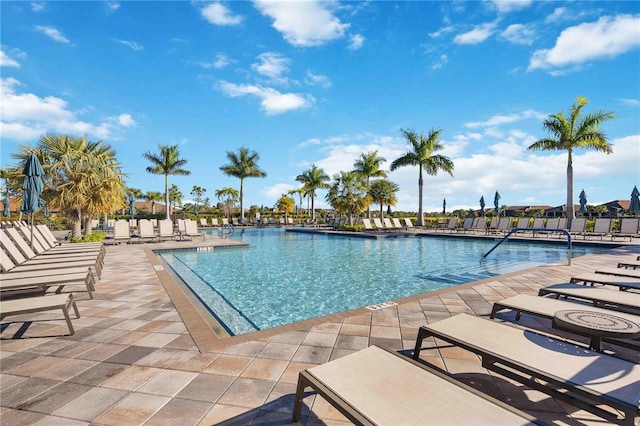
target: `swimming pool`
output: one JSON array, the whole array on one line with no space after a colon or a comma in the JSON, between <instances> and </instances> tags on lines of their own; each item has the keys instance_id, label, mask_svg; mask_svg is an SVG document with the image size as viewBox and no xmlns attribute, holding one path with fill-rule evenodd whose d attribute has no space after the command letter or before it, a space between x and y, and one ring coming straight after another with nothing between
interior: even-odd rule
<instances>
[{"instance_id":1,"label":"swimming pool","mask_svg":"<svg viewBox=\"0 0 640 426\"><path fill-rule=\"evenodd\" d=\"M446 237L383 238L379 239L286 232L281 228L257 228L235 233L231 238L249 242L249 247L216 248L210 251L172 250L157 252L230 333L236 335L380 303L535 266L566 260L567 253L565 244L507 242L481 263L479 258L495 244L495 240ZM573 246L573 256L603 251L603 247Z\"/></svg>"}]
</instances>

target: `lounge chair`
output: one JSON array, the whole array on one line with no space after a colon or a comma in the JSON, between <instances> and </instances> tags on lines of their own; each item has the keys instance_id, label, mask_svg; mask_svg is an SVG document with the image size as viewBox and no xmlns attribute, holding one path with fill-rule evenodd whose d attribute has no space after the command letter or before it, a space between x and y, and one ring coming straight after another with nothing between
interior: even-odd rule
<instances>
[{"instance_id":1,"label":"lounge chair","mask_svg":"<svg viewBox=\"0 0 640 426\"><path fill-rule=\"evenodd\" d=\"M383 222L385 226L385 228L391 230L396 229L396 227L392 222L390 218L386 217L387 218L383 218Z\"/></svg>"},{"instance_id":2,"label":"lounge chair","mask_svg":"<svg viewBox=\"0 0 640 426\"><path fill-rule=\"evenodd\" d=\"M139 242L150 240L154 242L158 242L158 237L155 233L152 222L148 220L142 219L139 222L139 229L138 238Z\"/></svg>"},{"instance_id":3,"label":"lounge chair","mask_svg":"<svg viewBox=\"0 0 640 426\"><path fill-rule=\"evenodd\" d=\"M442 373L410 359L376 346L372 346L332 361L300 372L293 412L293 422L299 421L306 387L311 387L320 395L352 422L359 425L395 424L450 425L515 425L536 423L534 418L449 377Z\"/></svg>"},{"instance_id":4,"label":"lounge chair","mask_svg":"<svg viewBox=\"0 0 640 426\"><path fill-rule=\"evenodd\" d=\"M287 219L287 224L290 225L294 225L294 223L293 218L289 217Z\"/></svg>"},{"instance_id":5,"label":"lounge chair","mask_svg":"<svg viewBox=\"0 0 640 426\"><path fill-rule=\"evenodd\" d=\"M451 218L445 228L443 228L443 232L446 231L457 231L458 227L458 218Z\"/></svg>"},{"instance_id":6,"label":"lounge chair","mask_svg":"<svg viewBox=\"0 0 640 426\"><path fill-rule=\"evenodd\" d=\"M636 279L640 280L640 271L636 270L637 269L629 268L618 267L616 268L601 268L594 271L598 274L614 275L624 277L636 278Z\"/></svg>"},{"instance_id":7,"label":"lounge chair","mask_svg":"<svg viewBox=\"0 0 640 426\"><path fill-rule=\"evenodd\" d=\"M640 290L640 278L614 276L606 274L594 273L585 273L572 276L570 280L571 283L581 283L585 285L592 285L596 284L614 286L619 288L619 290L624 291L630 289Z\"/></svg>"},{"instance_id":8,"label":"lounge chair","mask_svg":"<svg viewBox=\"0 0 640 426\"><path fill-rule=\"evenodd\" d=\"M73 247L68 248L61 246L48 247L46 250L38 253L34 252L27 241L17 229L13 228L8 228L3 230L10 238L20 251L26 258L33 258L36 254L42 258L69 258L79 256L92 257L102 257L106 254L103 245L87 247L86 248L82 247L77 248Z\"/></svg>"},{"instance_id":9,"label":"lounge chair","mask_svg":"<svg viewBox=\"0 0 640 426\"><path fill-rule=\"evenodd\" d=\"M571 223L570 230L569 228L569 233L572 235L584 235L586 228L586 218L574 218Z\"/></svg>"},{"instance_id":10,"label":"lounge chair","mask_svg":"<svg viewBox=\"0 0 640 426\"><path fill-rule=\"evenodd\" d=\"M403 226L399 219L400 218L392 218L392 223L393 221L394 228L399 229L403 229Z\"/></svg>"},{"instance_id":11,"label":"lounge chair","mask_svg":"<svg viewBox=\"0 0 640 426\"><path fill-rule=\"evenodd\" d=\"M414 352L414 359L419 359L423 338L432 336L470 351L481 357L483 367L538 390L557 399L586 410L613 422L632 425L639 415L640 389L640 364L635 363L577 346L552 337L466 314L459 315L420 327ZM611 407L615 412L604 409L600 405ZM619 416L619 411L624 414L623 420Z\"/></svg>"},{"instance_id":12,"label":"lounge chair","mask_svg":"<svg viewBox=\"0 0 640 426\"><path fill-rule=\"evenodd\" d=\"M497 232L500 220L500 218L498 217L493 217L490 222L486 232L487 234L491 233L495 233Z\"/></svg>"},{"instance_id":13,"label":"lounge chair","mask_svg":"<svg viewBox=\"0 0 640 426\"><path fill-rule=\"evenodd\" d=\"M553 320L556 312L563 310L573 310L578 309L598 314L611 314L610 310L597 307L580 305L574 302L543 297L538 297L525 294L520 294L494 303L490 318L494 319L497 313L504 310L511 310L516 311L516 321L518 321L523 313L525 313ZM640 345L628 343L625 340L604 338L604 340L620 346L640 349ZM616 317L617 316L633 322L638 322L640 319L637 315L620 312L615 312ZM569 332L585 336L590 336L586 333L581 333L573 329Z\"/></svg>"},{"instance_id":14,"label":"lounge chair","mask_svg":"<svg viewBox=\"0 0 640 426\"><path fill-rule=\"evenodd\" d=\"M222 218L222 224L223 226L228 225L229 225L228 219L226 218ZM262 219L265 221L268 219L266 218ZM268 222L264 222L265 224Z\"/></svg>"},{"instance_id":15,"label":"lounge chair","mask_svg":"<svg viewBox=\"0 0 640 426\"><path fill-rule=\"evenodd\" d=\"M521 217L520 219L519 217L516 225L517 226L515 227L522 231L519 232L530 232L529 230L530 218L526 217Z\"/></svg>"},{"instance_id":16,"label":"lounge chair","mask_svg":"<svg viewBox=\"0 0 640 426\"><path fill-rule=\"evenodd\" d=\"M373 218L375 228L378 230L384 230L386 229L382 222L380 218Z\"/></svg>"},{"instance_id":17,"label":"lounge chair","mask_svg":"<svg viewBox=\"0 0 640 426\"><path fill-rule=\"evenodd\" d=\"M197 223L195 221L191 220L186 220L185 223L185 231L183 235L190 238L195 237L201 237L205 240L205 234L199 232L197 227Z\"/></svg>"},{"instance_id":18,"label":"lounge chair","mask_svg":"<svg viewBox=\"0 0 640 426\"><path fill-rule=\"evenodd\" d=\"M611 234L612 218L595 218L594 229L592 232L584 232L584 240L586 237L599 236L602 241L604 236Z\"/></svg>"},{"instance_id":19,"label":"lounge chair","mask_svg":"<svg viewBox=\"0 0 640 426\"><path fill-rule=\"evenodd\" d=\"M211 221L211 226L215 227L219 227L220 226L217 218L212 218Z\"/></svg>"},{"instance_id":20,"label":"lounge chair","mask_svg":"<svg viewBox=\"0 0 640 426\"><path fill-rule=\"evenodd\" d=\"M209 226L207 222L207 219L205 218L200 218L200 226L203 227L207 227Z\"/></svg>"},{"instance_id":21,"label":"lounge chair","mask_svg":"<svg viewBox=\"0 0 640 426\"><path fill-rule=\"evenodd\" d=\"M113 242L118 244L122 242L128 243L131 241L130 228L130 222L123 220L117 220L114 225L114 231Z\"/></svg>"},{"instance_id":22,"label":"lounge chair","mask_svg":"<svg viewBox=\"0 0 640 426\"><path fill-rule=\"evenodd\" d=\"M73 308L76 318L81 317L72 294L57 294L51 295L5 300L0 300L0 319L10 316L33 313L57 309L61 309L68 327L71 335L75 333L69 313L69 308Z\"/></svg>"},{"instance_id":23,"label":"lounge chair","mask_svg":"<svg viewBox=\"0 0 640 426\"><path fill-rule=\"evenodd\" d=\"M373 226L371 225L371 221L367 218L363 218L362 220L365 230L374 230Z\"/></svg>"},{"instance_id":24,"label":"lounge chair","mask_svg":"<svg viewBox=\"0 0 640 426\"><path fill-rule=\"evenodd\" d=\"M3 297L7 295L28 293L37 292L44 292L48 287L74 285L82 285L86 288L89 298L93 300L93 293L95 290L95 280L90 268L84 273L65 273L40 277L32 277L14 278L11 273L5 274L0 274L0 293Z\"/></svg>"},{"instance_id":25,"label":"lounge chair","mask_svg":"<svg viewBox=\"0 0 640 426\"><path fill-rule=\"evenodd\" d=\"M61 251L83 250L87 251L92 250L104 250L104 244L100 242L74 243L72 244L59 242L53 234L47 225L41 224L35 226L35 228L46 242L50 248L48 251L56 250ZM31 228L20 228L21 232L29 230ZM35 234L37 237L38 233Z\"/></svg>"},{"instance_id":26,"label":"lounge chair","mask_svg":"<svg viewBox=\"0 0 640 426\"><path fill-rule=\"evenodd\" d=\"M555 229L562 230L567 230L567 218L565 217L560 217L558 221L557 228Z\"/></svg>"},{"instance_id":27,"label":"lounge chair","mask_svg":"<svg viewBox=\"0 0 640 426\"><path fill-rule=\"evenodd\" d=\"M512 218L510 217L502 217L499 222L497 231L502 233L504 234L508 233L511 229L512 225Z\"/></svg>"},{"instance_id":28,"label":"lounge chair","mask_svg":"<svg viewBox=\"0 0 640 426\"><path fill-rule=\"evenodd\" d=\"M474 223L474 218L466 218L463 223L463 224L462 228L458 229L457 228L457 232L467 233L465 232L470 231L471 231Z\"/></svg>"},{"instance_id":29,"label":"lounge chair","mask_svg":"<svg viewBox=\"0 0 640 426\"><path fill-rule=\"evenodd\" d=\"M26 265L67 262L76 262L93 261L103 266L104 251L83 252L61 253L47 253L37 254L32 251L27 243L17 235L14 235L15 239L9 238L12 230L3 228L0 232L0 243L8 256L17 264Z\"/></svg>"},{"instance_id":30,"label":"lounge chair","mask_svg":"<svg viewBox=\"0 0 640 426\"><path fill-rule=\"evenodd\" d=\"M487 218L482 217L477 219L472 226L471 231L475 232L479 231L482 233L486 233L487 227Z\"/></svg>"},{"instance_id":31,"label":"lounge chair","mask_svg":"<svg viewBox=\"0 0 640 426\"><path fill-rule=\"evenodd\" d=\"M410 218L404 218L405 226L408 229L413 228L414 226Z\"/></svg>"},{"instance_id":32,"label":"lounge chair","mask_svg":"<svg viewBox=\"0 0 640 426\"><path fill-rule=\"evenodd\" d=\"M159 233L158 237L160 241L175 240L176 236L173 230L173 224L170 219L167 219L158 221L159 229Z\"/></svg>"},{"instance_id":33,"label":"lounge chair","mask_svg":"<svg viewBox=\"0 0 640 426\"><path fill-rule=\"evenodd\" d=\"M569 283L560 283L551 285L540 289L538 295L540 296L551 295L557 298L564 297L569 298L573 298L590 302L595 306L602 307L619 311L640 312L640 293L622 292L601 287L587 286L579 284Z\"/></svg>"},{"instance_id":34,"label":"lounge chair","mask_svg":"<svg viewBox=\"0 0 640 426\"><path fill-rule=\"evenodd\" d=\"M640 220L637 218L622 218L620 222L620 230L617 232L611 232L611 240L619 237L624 238L628 237L630 242L634 238L640 237L639 231L640 225Z\"/></svg>"},{"instance_id":35,"label":"lounge chair","mask_svg":"<svg viewBox=\"0 0 640 426\"><path fill-rule=\"evenodd\" d=\"M534 219L531 229L532 227L532 233L533 237L535 237L537 232L540 232L536 230L542 229L544 228L545 220L544 218L534 218Z\"/></svg>"}]
</instances>

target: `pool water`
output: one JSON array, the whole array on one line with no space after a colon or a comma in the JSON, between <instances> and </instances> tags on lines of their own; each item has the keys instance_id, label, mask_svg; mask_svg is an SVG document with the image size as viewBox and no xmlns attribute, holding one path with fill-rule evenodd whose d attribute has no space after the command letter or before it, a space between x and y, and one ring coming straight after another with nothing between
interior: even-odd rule
<instances>
[{"instance_id":1,"label":"pool water","mask_svg":"<svg viewBox=\"0 0 640 426\"><path fill-rule=\"evenodd\" d=\"M567 244L506 242L481 262L480 257L494 246L495 240L448 237L367 238L286 232L281 228L258 228L235 233L230 237L250 243L248 247L215 248L209 251L183 250L160 251L160 255L165 261L232 335L236 335L380 303L543 264L567 261ZM603 247L573 246L573 256L602 251Z\"/></svg>"}]
</instances>

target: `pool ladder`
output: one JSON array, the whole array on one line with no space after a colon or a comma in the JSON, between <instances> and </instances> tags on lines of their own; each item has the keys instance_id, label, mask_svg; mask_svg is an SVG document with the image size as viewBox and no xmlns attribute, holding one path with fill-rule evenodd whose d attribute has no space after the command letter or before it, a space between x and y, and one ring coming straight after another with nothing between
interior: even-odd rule
<instances>
[{"instance_id":1,"label":"pool ladder","mask_svg":"<svg viewBox=\"0 0 640 426\"><path fill-rule=\"evenodd\" d=\"M223 224L222 229L222 237L224 238L228 238L228 236L233 234L234 233L234 229L232 224Z\"/></svg>"},{"instance_id":2,"label":"pool ladder","mask_svg":"<svg viewBox=\"0 0 640 426\"><path fill-rule=\"evenodd\" d=\"M562 233L566 235L567 239L568 265L571 266L572 252L572 246L571 235L568 231L563 229L551 230L544 228L514 228L501 239L486 253L481 257L481 261L483 260L501 244L509 238L513 234L519 231L527 232L531 231L546 232L548 233L553 232Z\"/></svg>"}]
</instances>

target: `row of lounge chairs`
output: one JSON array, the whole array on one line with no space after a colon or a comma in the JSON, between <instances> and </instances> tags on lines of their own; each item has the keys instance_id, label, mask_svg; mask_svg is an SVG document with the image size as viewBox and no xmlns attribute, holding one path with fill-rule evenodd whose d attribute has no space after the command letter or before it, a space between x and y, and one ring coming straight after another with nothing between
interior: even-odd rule
<instances>
[{"instance_id":1,"label":"row of lounge chairs","mask_svg":"<svg viewBox=\"0 0 640 426\"><path fill-rule=\"evenodd\" d=\"M373 218L373 226L370 219L366 218L362 219L365 230L369 231L373 230L386 231L403 230L401 229L407 230L414 227L413 223L411 222L410 218L403 218L404 224L397 218L392 218L387 217L383 218Z\"/></svg>"},{"instance_id":2,"label":"row of lounge chairs","mask_svg":"<svg viewBox=\"0 0 640 426\"><path fill-rule=\"evenodd\" d=\"M109 237L107 241L115 244L137 242L157 242L180 239L180 240L198 237L205 238L204 234L198 231L198 227L196 222L188 219L184 220L178 220L177 228L174 228L173 222L168 219L158 221L158 229L156 230L150 220L142 219L138 221L138 229L134 233L127 220L118 220L114 222L113 235Z\"/></svg>"},{"instance_id":3,"label":"row of lounge chairs","mask_svg":"<svg viewBox=\"0 0 640 426\"><path fill-rule=\"evenodd\" d=\"M631 323L640 324L640 262L621 262L618 268L602 268L593 273L574 276L569 283L556 284L541 289L538 296L522 294L495 303L489 320L464 313L420 327L411 358L374 346L300 372L293 413L293 421L299 421L306 388L311 387L355 424L544 424L544 422L463 384L428 365L420 357L424 339L435 338L436 347L446 344L463 348L479 356L485 368L615 423L632 425L640 419L640 364L599 350L586 347L572 339L531 330L492 320L504 310L516 311L516 322L524 313L550 319L558 312L567 309L578 309L601 315L613 314ZM618 346L638 348L638 339L609 339L609 343ZM562 332L581 333L560 328ZM616 270L623 275L612 275Z\"/></svg>"},{"instance_id":4,"label":"row of lounge chairs","mask_svg":"<svg viewBox=\"0 0 640 426\"><path fill-rule=\"evenodd\" d=\"M100 278L105 255L104 246L100 243L65 244L60 246L55 237L46 225L39 225L34 227L28 226L7 227L0 230L0 244L2 251L0 259L0 320L10 316L60 309L64 316L70 334L75 334L71 320L70 311L75 313L76 319L80 316L76 305L74 293L59 292L63 287L79 285L83 287L89 298L93 298L96 280ZM48 292L49 287L60 287L52 294Z\"/></svg>"},{"instance_id":5,"label":"row of lounge chairs","mask_svg":"<svg viewBox=\"0 0 640 426\"><path fill-rule=\"evenodd\" d=\"M599 237L601 241L606 236L610 236L611 240L618 238L629 238L629 240L640 237L640 218L621 218L620 223L620 230L612 230L613 220L610 218L595 218L593 231L586 231L586 218L573 218L570 228L566 228L567 218L534 218L532 223L531 218L519 218L514 226L514 217L493 218L490 222L485 218L466 218L460 228L458 218L451 218L446 226L440 230L445 232L494 234L499 233L505 234L514 229L519 233L529 233L533 236L559 234L563 230L574 236L579 236L585 238Z\"/></svg>"}]
</instances>

